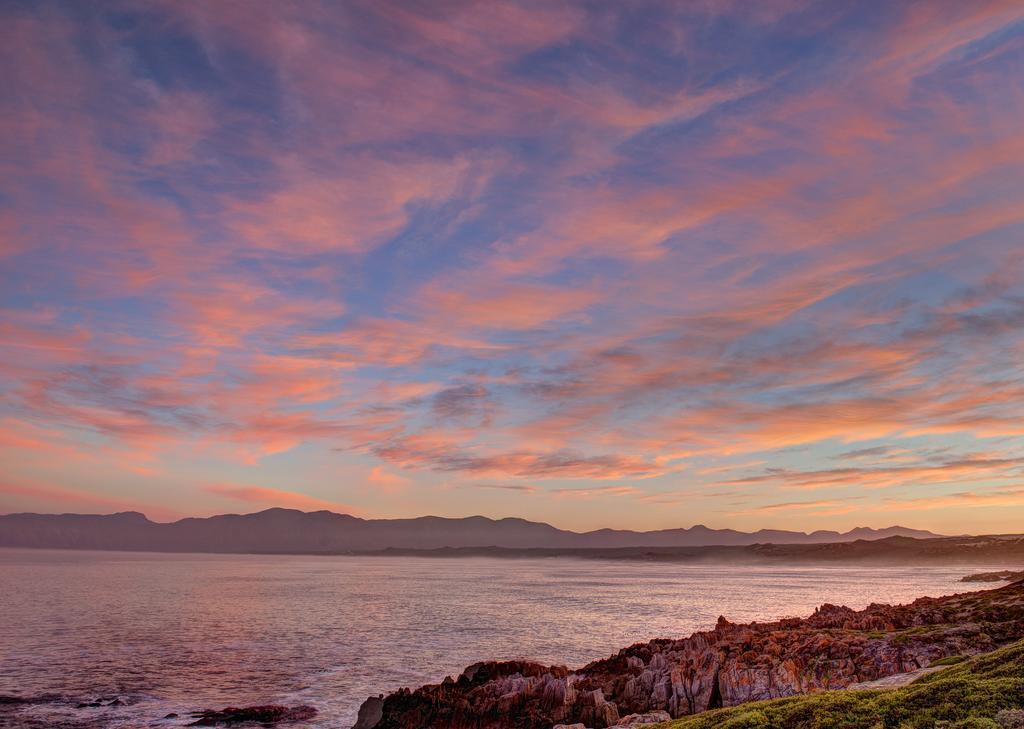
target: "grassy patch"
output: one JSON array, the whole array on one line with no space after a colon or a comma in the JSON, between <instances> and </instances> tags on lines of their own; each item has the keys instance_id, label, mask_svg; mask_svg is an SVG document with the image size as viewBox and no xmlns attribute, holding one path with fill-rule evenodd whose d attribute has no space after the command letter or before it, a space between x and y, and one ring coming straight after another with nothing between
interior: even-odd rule
<instances>
[{"instance_id":1,"label":"grassy patch","mask_svg":"<svg viewBox=\"0 0 1024 729\"><path fill-rule=\"evenodd\" d=\"M963 662L969 658L966 656L961 655L957 656L949 656L935 661L930 664L930 666L945 666L956 665Z\"/></svg>"},{"instance_id":2,"label":"grassy patch","mask_svg":"<svg viewBox=\"0 0 1024 729\"><path fill-rule=\"evenodd\" d=\"M975 729L999 727L994 718L1002 711L1024 708L1024 640L998 651L965 660L899 689L866 691L834 691L747 704L726 709L717 710L659 725L663 729L932 729L937 724L958 729Z\"/></svg>"}]
</instances>

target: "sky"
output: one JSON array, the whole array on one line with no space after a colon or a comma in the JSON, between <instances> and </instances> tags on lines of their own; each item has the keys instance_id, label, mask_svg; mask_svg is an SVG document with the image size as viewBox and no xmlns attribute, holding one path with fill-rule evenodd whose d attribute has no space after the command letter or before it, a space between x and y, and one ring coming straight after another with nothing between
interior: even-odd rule
<instances>
[{"instance_id":1,"label":"sky","mask_svg":"<svg viewBox=\"0 0 1024 729\"><path fill-rule=\"evenodd\" d=\"M1024 6L1019 0L833 2L708 0L669 2L104 1L91 3L13 0L0 10L0 512L144 512L155 520L283 507L342 511L366 517L515 515L568 528L765 527L808 529L901 524L949 533L1021 531L1024 517Z\"/></svg>"}]
</instances>

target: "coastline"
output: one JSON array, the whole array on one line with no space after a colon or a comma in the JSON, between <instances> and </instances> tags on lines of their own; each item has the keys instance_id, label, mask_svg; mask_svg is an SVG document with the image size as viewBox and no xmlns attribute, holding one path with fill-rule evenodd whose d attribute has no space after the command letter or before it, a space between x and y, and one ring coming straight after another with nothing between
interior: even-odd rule
<instances>
[{"instance_id":1,"label":"coastline","mask_svg":"<svg viewBox=\"0 0 1024 729\"><path fill-rule=\"evenodd\" d=\"M642 723L641 717L655 715L673 719L756 701L840 689L926 669L940 662L990 652L1024 637L1024 580L999 588L917 600L906 605L871 605L860 611L825 603L809 617L739 625L721 617L713 630L699 632L680 640L658 639L621 649L617 654L575 670L520 661L478 663L441 682L366 700L354 729L511 729L549 729L557 725L598 729Z\"/></svg>"},{"instance_id":2,"label":"coastline","mask_svg":"<svg viewBox=\"0 0 1024 729\"><path fill-rule=\"evenodd\" d=\"M980 567L989 566L1010 573L1009 566L1024 563L1024 534L962 537L941 537L926 539L906 537L890 537L882 539L800 544L778 543L761 543L746 545L591 547L514 547L480 546L415 549L411 548L296 550L268 549L175 549L162 547L55 546L0 542L0 549L22 549L43 551L136 553L141 554L193 555L348 557L455 559L482 557L502 559L539 559L562 558L635 562L657 562L715 566L756 566L854 564L886 566L960 564Z\"/></svg>"},{"instance_id":3,"label":"coastline","mask_svg":"<svg viewBox=\"0 0 1024 729\"><path fill-rule=\"evenodd\" d=\"M320 713L313 719L281 726L350 728L356 720L356 709L367 695L430 683L486 658L582 667L656 636L678 637L713 629L721 612L737 624L809 615L823 599L860 610L873 602L908 603L922 595L944 595L978 588L957 583L970 569L859 567L839 564L808 568L767 565L726 571L690 564L533 560L509 563L485 558L460 561L294 559L290 557L85 553L21 550L5 557L10 584L32 575L47 576L34 597L24 594L23 606L42 605L47 583L55 587L72 580L75 605L90 605L88 595L109 596L112 589L130 579L141 595L156 598L141 618L122 621L117 635L107 636L84 624L61 640L62 650L85 650L95 659L81 665L48 663L46 642L30 636L46 635L47 613L67 614L58 603L42 611L11 609L26 639L9 641L10 657L24 656L26 670L9 671L0 692L30 698L55 697L49 706L0 707L0 725L6 715L56 717L77 729L134 726L180 727L200 718L193 713L274 704L293 710L312 705ZM243 607L251 594L260 597L242 612L256 618L248 630L208 633L201 655L189 640L170 633L151 643L152 628L175 615L164 599L183 588L205 605L230 601ZM176 663L183 655L191 655L188 676L149 671L126 683L114 678L136 667L120 660L118 644L145 638L149 647L136 660ZM267 622L258 616L281 615L282 609L308 616L330 605L330 621L313 621L327 640L307 644L291 639L310 632L309 620ZM270 661L247 665L255 684L237 684L242 671L222 672L224 655L244 669L238 649ZM374 595L397 599L382 620L372 619ZM351 639L345 625L372 631L373 640ZM89 677L89 665L104 661L104 673ZM354 590L321 591L325 586L351 584ZM364 607L338 612L351 598ZM444 658L430 655L445 645ZM440 617L423 623L423 614ZM104 596L92 610L110 601ZM426 632L413 638L418 625Z\"/></svg>"}]
</instances>

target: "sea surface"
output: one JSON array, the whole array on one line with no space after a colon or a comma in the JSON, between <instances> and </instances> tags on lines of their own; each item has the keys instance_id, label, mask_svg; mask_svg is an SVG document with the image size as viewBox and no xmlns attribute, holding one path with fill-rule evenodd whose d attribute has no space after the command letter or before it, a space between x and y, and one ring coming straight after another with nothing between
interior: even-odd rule
<instances>
[{"instance_id":1,"label":"sea surface","mask_svg":"<svg viewBox=\"0 0 1024 729\"><path fill-rule=\"evenodd\" d=\"M825 601L860 609L872 602L902 602L977 588L957 582L971 568L753 567L660 564L556 558L540 559L180 555L0 549L0 694L56 696L17 715L53 722L70 720L97 727L168 727L186 724L189 711L266 703L314 705L320 713L310 727L351 727L360 704L367 696L441 680L480 660L523 658L575 667L609 655L630 644L658 637L681 637L713 626L719 614L737 622L807 615ZM124 705L77 708L77 704L115 697ZM10 713L0 715L0 725L16 726ZM161 719L173 711L183 718Z\"/></svg>"}]
</instances>

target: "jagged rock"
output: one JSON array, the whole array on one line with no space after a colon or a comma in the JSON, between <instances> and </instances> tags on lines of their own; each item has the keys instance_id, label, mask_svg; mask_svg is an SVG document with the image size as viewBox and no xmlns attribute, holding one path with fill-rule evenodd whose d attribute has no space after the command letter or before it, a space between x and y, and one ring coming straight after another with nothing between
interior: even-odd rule
<instances>
[{"instance_id":1,"label":"jagged rock","mask_svg":"<svg viewBox=\"0 0 1024 729\"><path fill-rule=\"evenodd\" d=\"M355 725L359 729L547 729L557 725L598 729L628 726L620 717L664 712L658 721L746 702L843 687L918 670L946 656L977 654L1024 636L1024 582L993 590L938 598L922 598L906 606L872 605L861 611L825 604L807 618L738 625L720 617L714 629L676 640L659 639L625 648L616 655L574 671L525 662L478 663L466 669L456 681L396 692L381 701L379 721Z\"/></svg>"},{"instance_id":2,"label":"jagged rock","mask_svg":"<svg viewBox=\"0 0 1024 729\"><path fill-rule=\"evenodd\" d=\"M199 718L189 726L211 726L230 725L248 723L257 723L266 725L304 721L312 718L317 714L317 710L310 706L288 707L276 705L265 705L249 707L229 707L219 711L209 710L192 715Z\"/></svg>"},{"instance_id":3,"label":"jagged rock","mask_svg":"<svg viewBox=\"0 0 1024 729\"><path fill-rule=\"evenodd\" d=\"M359 707L356 723L352 729L374 729L380 721L382 716L383 702L383 696L369 698ZM444 684L447 685L452 682L449 676Z\"/></svg>"},{"instance_id":4,"label":"jagged rock","mask_svg":"<svg viewBox=\"0 0 1024 729\"><path fill-rule=\"evenodd\" d=\"M632 714L619 720L617 725L611 729L625 729L630 728L634 729L663 722L668 721L672 718L666 711L660 710L641 714Z\"/></svg>"}]
</instances>

